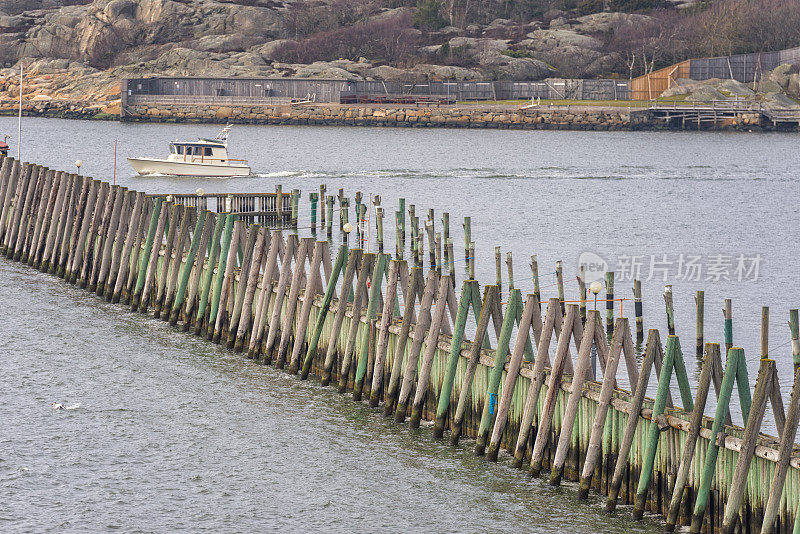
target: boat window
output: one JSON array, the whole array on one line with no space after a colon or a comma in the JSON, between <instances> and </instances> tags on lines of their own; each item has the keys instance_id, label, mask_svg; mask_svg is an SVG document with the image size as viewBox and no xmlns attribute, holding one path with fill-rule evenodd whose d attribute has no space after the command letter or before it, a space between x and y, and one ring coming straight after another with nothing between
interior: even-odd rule
<instances>
[{"instance_id":1,"label":"boat window","mask_svg":"<svg viewBox=\"0 0 800 534\"><path fill-rule=\"evenodd\" d=\"M169 146L171 155L176 153L176 149L175 145L171 144Z\"/></svg>"},{"instance_id":2,"label":"boat window","mask_svg":"<svg viewBox=\"0 0 800 534\"><path fill-rule=\"evenodd\" d=\"M177 154L182 155L184 154L184 146L182 145L177 145Z\"/></svg>"},{"instance_id":3,"label":"boat window","mask_svg":"<svg viewBox=\"0 0 800 534\"><path fill-rule=\"evenodd\" d=\"M198 146L195 146L194 149L194 155L201 156L202 154L202 147Z\"/></svg>"},{"instance_id":4,"label":"boat window","mask_svg":"<svg viewBox=\"0 0 800 534\"><path fill-rule=\"evenodd\" d=\"M205 147L205 151L204 155L207 157L213 156L212 155L212 148L210 147Z\"/></svg>"}]
</instances>

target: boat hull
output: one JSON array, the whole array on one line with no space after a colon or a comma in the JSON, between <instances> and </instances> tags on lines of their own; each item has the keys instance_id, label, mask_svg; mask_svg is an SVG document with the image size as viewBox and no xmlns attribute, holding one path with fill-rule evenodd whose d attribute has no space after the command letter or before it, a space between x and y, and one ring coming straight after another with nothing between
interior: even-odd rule
<instances>
[{"instance_id":1,"label":"boat hull","mask_svg":"<svg viewBox=\"0 0 800 534\"><path fill-rule=\"evenodd\" d=\"M136 172L140 175L166 175L187 176L220 177L250 176L251 172L250 166L235 164L228 165L184 162L145 158L128 158L128 160Z\"/></svg>"}]
</instances>

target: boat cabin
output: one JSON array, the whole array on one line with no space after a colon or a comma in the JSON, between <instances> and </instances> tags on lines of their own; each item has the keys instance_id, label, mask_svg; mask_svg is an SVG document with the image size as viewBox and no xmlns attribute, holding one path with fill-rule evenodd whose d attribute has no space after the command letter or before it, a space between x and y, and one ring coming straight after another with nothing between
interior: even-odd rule
<instances>
[{"instance_id":1,"label":"boat cabin","mask_svg":"<svg viewBox=\"0 0 800 534\"><path fill-rule=\"evenodd\" d=\"M211 140L200 140L195 142L172 142L169 146L170 154L168 159L171 161L179 161L203 163L224 163L228 161L227 149L225 145L218 142L211 142Z\"/></svg>"}]
</instances>

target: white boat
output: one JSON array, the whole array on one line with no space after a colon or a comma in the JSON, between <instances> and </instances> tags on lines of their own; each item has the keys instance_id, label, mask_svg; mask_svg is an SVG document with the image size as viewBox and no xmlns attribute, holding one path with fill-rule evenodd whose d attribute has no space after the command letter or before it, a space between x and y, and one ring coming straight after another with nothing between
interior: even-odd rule
<instances>
[{"instance_id":1,"label":"white boat","mask_svg":"<svg viewBox=\"0 0 800 534\"><path fill-rule=\"evenodd\" d=\"M202 138L195 142L182 142L176 141L169 144L170 155L165 159L151 158L128 158L135 171L140 175L166 175L189 176L220 177L249 176L252 172L246 160L228 158L227 141L232 125L227 125L214 139Z\"/></svg>"}]
</instances>

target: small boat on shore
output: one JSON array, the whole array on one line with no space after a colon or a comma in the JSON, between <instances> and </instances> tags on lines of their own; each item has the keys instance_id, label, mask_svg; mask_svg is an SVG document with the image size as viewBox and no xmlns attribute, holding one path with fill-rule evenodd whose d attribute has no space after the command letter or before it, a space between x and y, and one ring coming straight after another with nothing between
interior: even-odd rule
<instances>
[{"instance_id":1,"label":"small boat on shore","mask_svg":"<svg viewBox=\"0 0 800 534\"><path fill-rule=\"evenodd\" d=\"M213 139L201 138L194 142L182 142L176 141L169 144L170 155L165 159L151 158L127 158L138 175L160 175L222 177L250 176L251 170L246 160L228 158L227 142L232 126L227 124L220 133Z\"/></svg>"},{"instance_id":2,"label":"small boat on shore","mask_svg":"<svg viewBox=\"0 0 800 534\"><path fill-rule=\"evenodd\" d=\"M10 137L9 135L4 135L4 138L2 142L0 142L0 156L4 156L2 157L8 156L8 153L10 148L7 142Z\"/></svg>"}]
</instances>

